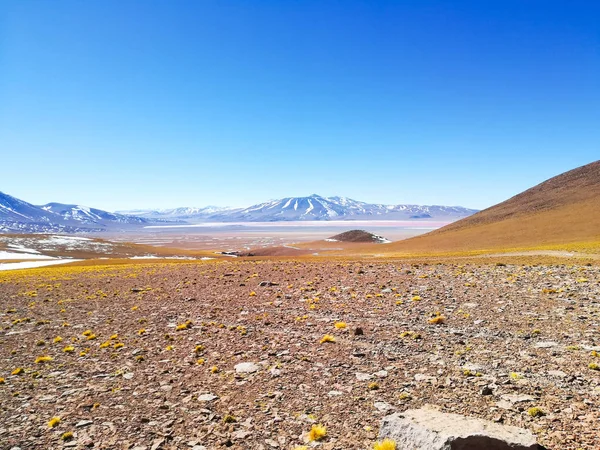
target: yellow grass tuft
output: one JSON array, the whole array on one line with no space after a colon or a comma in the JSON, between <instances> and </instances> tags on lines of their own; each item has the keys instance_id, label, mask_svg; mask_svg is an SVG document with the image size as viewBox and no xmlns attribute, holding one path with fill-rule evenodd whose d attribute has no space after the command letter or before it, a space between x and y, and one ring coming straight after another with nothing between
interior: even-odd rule
<instances>
[{"instance_id":1,"label":"yellow grass tuft","mask_svg":"<svg viewBox=\"0 0 600 450\"><path fill-rule=\"evenodd\" d=\"M5 383L5 379L1 377L0 378L0 384L4 384Z\"/></svg>"},{"instance_id":2,"label":"yellow grass tuft","mask_svg":"<svg viewBox=\"0 0 600 450\"><path fill-rule=\"evenodd\" d=\"M588 366L589 369L594 370L600 370L600 365L596 363L590 363Z\"/></svg>"},{"instance_id":3,"label":"yellow grass tuft","mask_svg":"<svg viewBox=\"0 0 600 450\"><path fill-rule=\"evenodd\" d=\"M334 325L335 328L338 329L345 329L347 326L348 325L344 322L336 322Z\"/></svg>"},{"instance_id":4,"label":"yellow grass tuft","mask_svg":"<svg viewBox=\"0 0 600 450\"><path fill-rule=\"evenodd\" d=\"M65 432L61 437L62 440L65 441L69 441L73 439L74 437L73 433L69 431L70 432Z\"/></svg>"},{"instance_id":5,"label":"yellow grass tuft","mask_svg":"<svg viewBox=\"0 0 600 450\"><path fill-rule=\"evenodd\" d=\"M336 341L335 337L327 334L323 336L320 341L321 344L326 343L335 343Z\"/></svg>"},{"instance_id":6,"label":"yellow grass tuft","mask_svg":"<svg viewBox=\"0 0 600 450\"><path fill-rule=\"evenodd\" d=\"M444 316L438 314L427 321L431 324L441 324L445 323L445 319L446 320Z\"/></svg>"},{"instance_id":7,"label":"yellow grass tuft","mask_svg":"<svg viewBox=\"0 0 600 450\"><path fill-rule=\"evenodd\" d=\"M11 372L11 375L20 375L24 373L24 369L20 367L15 369Z\"/></svg>"},{"instance_id":8,"label":"yellow grass tuft","mask_svg":"<svg viewBox=\"0 0 600 450\"><path fill-rule=\"evenodd\" d=\"M113 348L115 349L119 349L124 347L124 344L122 343L118 343L114 344Z\"/></svg>"},{"instance_id":9,"label":"yellow grass tuft","mask_svg":"<svg viewBox=\"0 0 600 450\"><path fill-rule=\"evenodd\" d=\"M43 363L48 362L53 360L53 358L49 356L40 356L35 359L35 363L40 364L38 363Z\"/></svg>"},{"instance_id":10,"label":"yellow grass tuft","mask_svg":"<svg viewBox=\"0 0 600 450\"><path fill-rule=\"evenodd\" d=\"M527 414L531 416L532 417L541 417L546 415L546 414L541 408L537 407L532 407L527 410Z\"/></svg>"},{"instance_id":11,"label":"yellow grass tuft","mask_svg":"<svg viewBox=\"0 0 600 450\"><path fill-rule=\"evenodd\" d=\"M176 327L176 331L181 331L186 330L192 327L193 324L191 320L187 320L187 321L181 324L178 324Z\"/></svg>"},{"instance_id":12,"label":"yellow grass tuft","mask_svg":"<svg viewBox=\"0 0 600 450\"><path fill-rule=\"evenodd\" d=\"M373 449L374 450L396 450L396 442L393 440L389 439L385 439L382 441L378 441L374 444Z\"/></svg>"},{"instance_id":13,"label":"yellow grass tuft","mask_svg":"<svg viewBox=\"0 0 600 450\"><path fill-rule=\"evenodd\" d=\"M219 372L219 368L216 366L212 366L210 370L210 372L214 374L214 373L218 373Z\"/></svg>"},{"instance_id":14,"label":"yellow grass tuft","mask_svg":"<svg viewBox=\"0 0 600 450\"><path fill-rule=\"evenodd\" d=\"M63 339L62 337L58 336L54 338L53 341L55 343L60 343Z\"/></svg>"},{"instance_id":15,"label":"yellow grass tuft","mask_svg":"<svg viewBox=\"0 0 600 450\"><path fill-rule=\"evenodd\" d=\"M70 346L66 346L63 348L63 352L68 353L70 353L74 351L76 349L73 346L69 345Z\"/></svg>"},{"instance_id":16,"label":"yellow grass tuft","mask_svg":"<svg viewBox=\"0 0 600 450\"><path fill-rule=\"evenodd\" d=\"M48 423L48 427L50 428L53 428L58 425L61 421L60 417L52 417Z\"/></svg>"},{"instance_id":17,"label":"yellow grass tuft","mask_svg":"<svg viewBox=\"0 0 600 450\"><path fill-rule=\"evenodd\" d=\"M319 441L326 437L327 434L326 427L320 424L314 424L308 434L308 440L312 442L313 441Z\"/></svg>"}]
</instances>

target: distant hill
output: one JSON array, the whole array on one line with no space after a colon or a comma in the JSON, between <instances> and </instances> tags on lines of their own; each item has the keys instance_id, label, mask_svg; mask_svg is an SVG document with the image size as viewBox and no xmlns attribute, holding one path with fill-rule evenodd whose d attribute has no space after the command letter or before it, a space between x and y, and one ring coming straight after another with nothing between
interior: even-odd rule
<instances>
[{"instance_id":1,"label":"distant hill","mask_svg":"<svg viewBox=\"0 0 600 450\"><path fill-rule=\"evenodd\" d=\"M289 197L253 205L246 208L220 208L212 206L203 208L179 208L167 210L136 210L130 211L141 217L179 219L190 221L236 222L312 221L345 220L411 220L424 219L453 221L477 212L477 210L456 206L389 205L379 204L372 204L343 197L325 197L315 194L305 197Z\"/></svg>"},{"instance_id":2,"label":"distant hill","mask_svg":"<svg viewBox=\"0 0 600 450\"><path fill-rule=\"evenodd\" d=\"M351 230L346 232L340 233L325 240L329 241L348 242L355 243L387 243L391 242L383 237L363 230Z\"/></svg>"},{"instance_id":3,"label":"distant hill","mask_svg":"<svg viewBox=\"0 0 600 450\"><path fill-rule=\"evenodd\" d=\"M445 252L511 248L522 248L558 244L600 241L600 161L596 161L552 178L501 203L427 234L391 244L387 249L400 252Z\"/></svg>"}]
</instances>

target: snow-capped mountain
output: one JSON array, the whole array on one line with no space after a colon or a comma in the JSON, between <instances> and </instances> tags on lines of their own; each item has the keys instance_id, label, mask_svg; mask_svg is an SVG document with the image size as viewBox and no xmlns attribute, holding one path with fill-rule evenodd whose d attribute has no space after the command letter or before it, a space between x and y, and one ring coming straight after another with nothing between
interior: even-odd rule
<instances>
[{"instance_id":1,"label":"snow-capped mountain","mask_svg":"<svg viewBox=\"0 0 600 450\"><path fill-rule=\"evenodd\" d=\"M131 215L124 215L116 213L112 213L94 208L79 205L63 204L54 202L41 206L41 209L59 215L68 221L76 221L88 225L106 225L107 222L127 224L147 224L149 220Z\"/></svg>"},{"instance_id":2,"label":"snow-capped mountain","mask_svg":"<svg viewBox=\"0 0 600 450\"><path fill-rule=\"evenodd\" d=\"M225 211L211 215L209 220L236 221L251 221L338 220L399 220L422 219L455 219L467 216L478 211L461 207L406 205L395 205L371 204L343 197L323 197L316 194L306 197L291 197L267 202L242 209Z\"/></svg>"},{"instance_id":3,"label":"snow-capped mountain","mask_svg":"<svg viewBox=\"0 0 600 450\"><path fill-rule=\"evenodd\" d=\"M401 220L426 219L455 220L473 214L476 210L460 207L436 206L371 204L343 197L323 197L316 194L306 197L290 197L270 201L244 208L221 208L212 206L201 208L179 208L167 210L148 210L120 211L121 214L133 213L137 216L145 217L178 219L193 222L207 221L212 222L255 222L288 221L367 220Z\"/></svg>"},{"instance_id":4,"label":"snow-capped mountain","mask_svg":"<svg viewBox=\"0 0 600 450\"><path fill-rule=\"evenodd\" d=\"M111 230L138 225L143 225L154 222L143 218L115 214L93 208L89 208L75 205L68 205L57 203L51 203L41 206L37 206L0 192L0 232L25 233L86 232Z\"/></svg>"},{"instance_id":5,"label":"snow-capped mountain","mask_svg":"<svg viewBox=\"0 0 600 450\"><path fill-rule=\"evenodd\" d=\"M54 215L36 206L6 194L0 192L0 220L4 221L23 222L32 222L49 223L56 219Z\"/></svg>"},{"instance_id":6,"label":"snow-capped mountain","mask_svg":"<svg viewBox=\"0 0 600 450\"><path fill-rule=\"evenodd\" d=\"M402 220L425 219L452 221L473 214L476 210L461 207L371 204L343 197L323 197L316 194L306 197L289 197L278 200L274 200L244 208L224 208L213 206L198 208L179 208L163 210L137 210L113 213L94 208L71 204L53 203L37 206L0 192L0 232L28 233L33 232L80 232L125 230L157 223L232 222L316 221L341 220Z\"/></svg>"}]
</instances>

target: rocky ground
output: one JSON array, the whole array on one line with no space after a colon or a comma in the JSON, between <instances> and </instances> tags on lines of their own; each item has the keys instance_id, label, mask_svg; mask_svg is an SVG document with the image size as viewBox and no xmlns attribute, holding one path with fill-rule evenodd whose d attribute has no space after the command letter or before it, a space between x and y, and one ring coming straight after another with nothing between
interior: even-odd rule
<instances>
[{"instance_id":1,"label":"rocky ground","mask_svg":"<svg viewBox=\"0 0 600 450\"><path fill-rule=\"evenodd\" d=\"M600 449L600 282L600 268L591 266L459 265L412 265L407 263L232 261L85 267L65 267L0 273L0 449L47 449L76 448L129 449L292 449L303 445L342 450L372 448L383 415L432 404L443 410L528 428L538 435L540 443L552 449ZM326 435L318 441L306 442L314 424L321 424Z\"/></svg>"}]
</instances>

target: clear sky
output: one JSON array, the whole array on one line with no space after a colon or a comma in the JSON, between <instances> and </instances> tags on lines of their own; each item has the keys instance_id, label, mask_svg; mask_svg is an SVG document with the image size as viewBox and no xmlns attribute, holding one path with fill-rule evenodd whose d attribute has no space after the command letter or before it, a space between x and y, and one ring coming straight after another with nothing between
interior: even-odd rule
<instances>
[{"instance_id":1,"label":"clear sky","mask_svg":"<svg viewBox=\"0 0 600 450\"><path fill-rule=\"evenodd\" d=\"M593 0L357 1L235 0L225 1L137 0L69 1L0 0L0 190L36 204L54 201L83 204L110 210L133 208L218 205L241 206L280 197L313 194L340 195L371 202L460 205L479 208L490 206L560 172L600 159L600 2Z\"/></svg>"}]
</instances>

